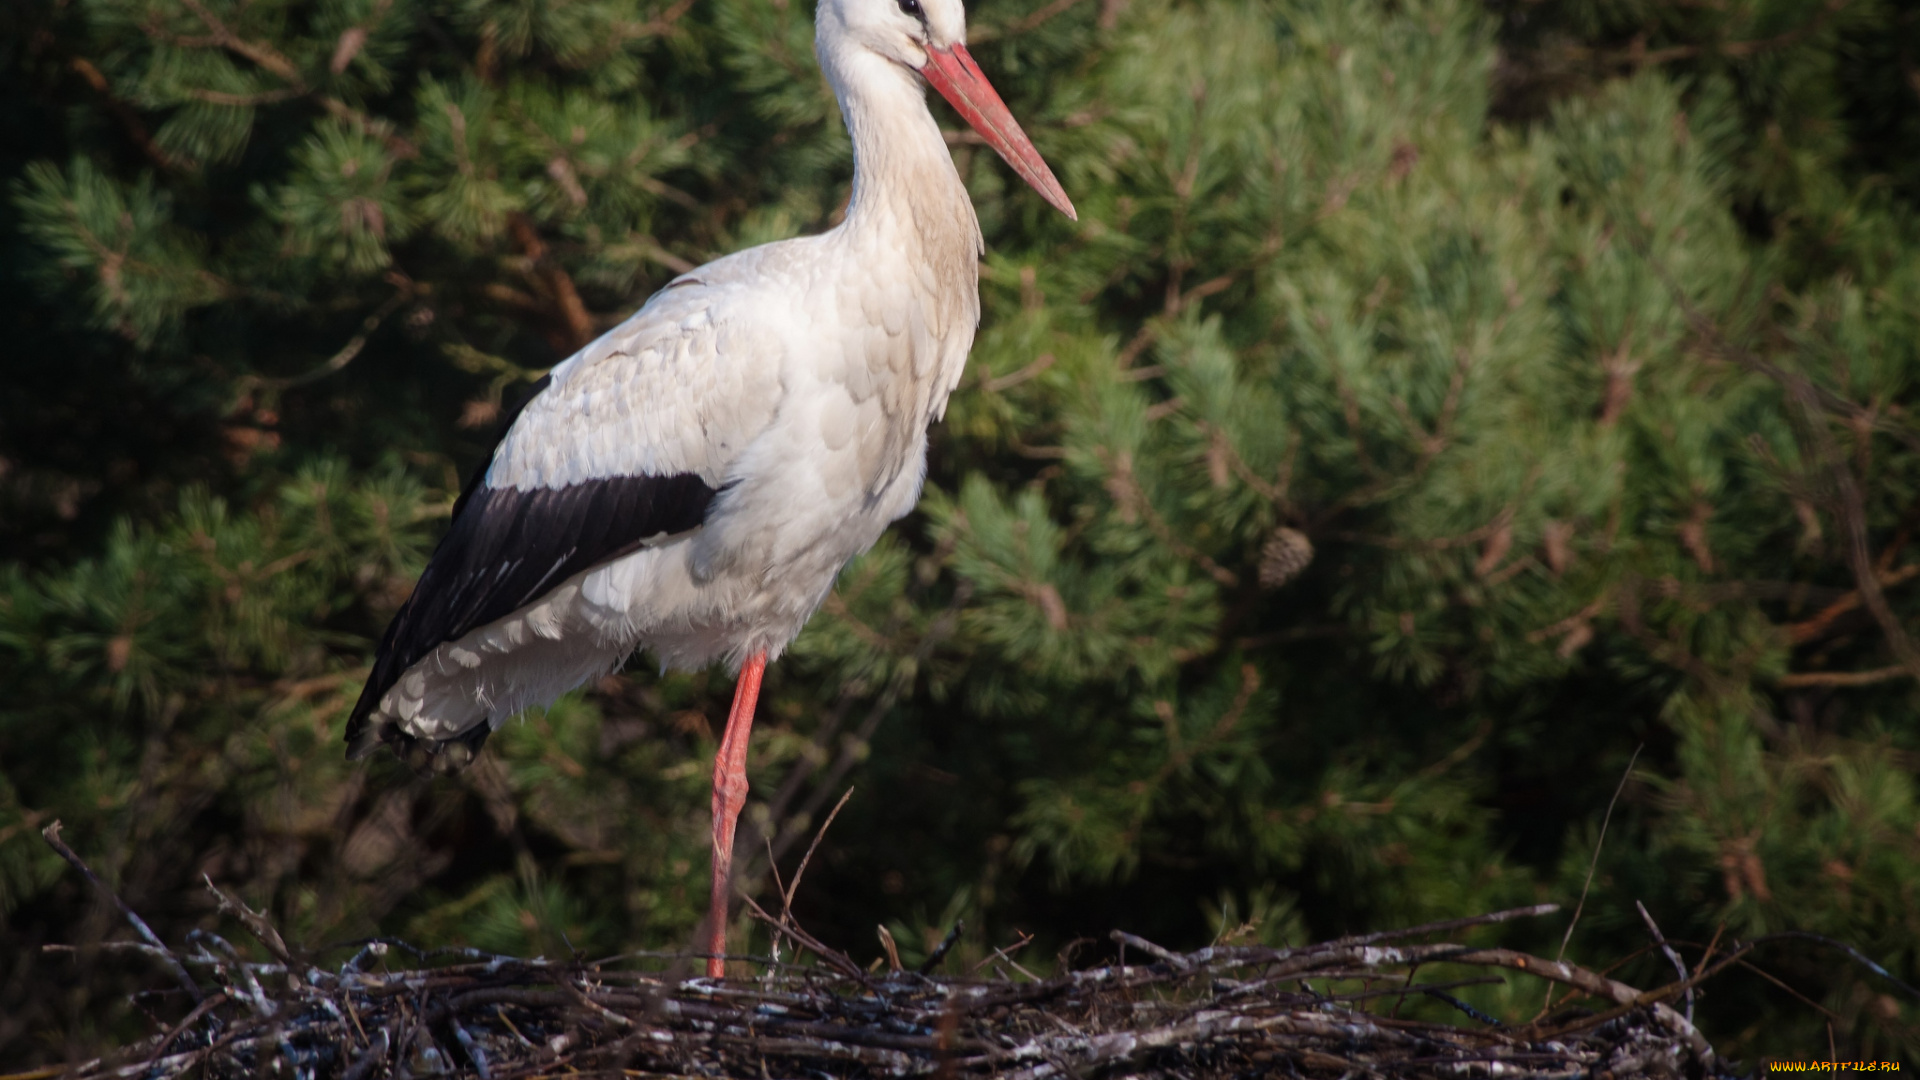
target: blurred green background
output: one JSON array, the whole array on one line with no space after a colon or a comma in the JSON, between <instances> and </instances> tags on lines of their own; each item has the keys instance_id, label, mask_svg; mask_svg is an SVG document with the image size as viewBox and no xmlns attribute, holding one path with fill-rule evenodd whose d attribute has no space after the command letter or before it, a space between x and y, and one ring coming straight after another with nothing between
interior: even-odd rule
<instances>
[{"instance_id":1,"label":"blurred green background","mask_svg":"<svg viewBox=\"0 0 1920 1080\"><path fill-rule=\"evenodd\" d=\"M808 929L866 961L884 922L913 962L959 917L969 928L952 971L1030 933L1029 967L1117 926L1181 948L1226 935L1281 944L1579 895L1609 801L1637 748L1568 957L1644 986L1670 977L1632 905L1640 899L1691 960L1708 939L1801 928L1842 939L1920 983L1919 647L1920 13L1896 0L1397 0L982 0L971 12L973 50L1061 177L1083 219L1052 213L939 105L988 238L982 334L934 445L925 501L860 562L767 682L742 855L791 870L828 807L856 785L796 901ZM429 783L387 759L348 766L340 735L378 633L411 586L459 488L523 386L693 263L836 222L851 179L848 143L812 60L810 8L792 0L27 0L0 17L0 1063L54 1062L132 1037L181 1012L138 956L40 949L128 933L35 834L51 821L168 940L219 921L201 874L266 909L290 939L315 947L375 932L547 956L685 946L705 900L708 771L731 680L632 669L502 730L470 773ZM1828 949L1774 945L1708 988L1700 1022L1731 1057L1920 1058L1920 1004ZM1538 1012L1538 984L1461 993L1509 1020ZM1566 915L1489 936L1552 955Z\"/></svg>"}]
</instances>

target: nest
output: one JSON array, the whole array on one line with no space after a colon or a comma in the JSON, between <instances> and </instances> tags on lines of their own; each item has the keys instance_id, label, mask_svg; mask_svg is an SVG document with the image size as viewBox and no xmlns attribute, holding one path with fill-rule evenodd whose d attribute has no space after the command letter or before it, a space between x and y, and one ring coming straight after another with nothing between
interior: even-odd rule
<instances>
[{"instance_id":1,"label":"nest","mask_svg":"<svg viewBox=\"0 0 1920 1080\"><path fill-rule=\"evenodd\" d=\"M1645 992L1578 966L1510 950L1427 940L1558 909L1544 905L1295 948L1217 946L1182 954L1116 930L1107 962L1040 978L997 949L984 976L933 975L958 936L959 926L919 969L870 969L747 901L788 957L731 957L745 978L690 978L701 965L694 954L632 954L601 961L524 959L464 949L422 950L389 938L356 943L344 963L325 966L291 951L269 922L209 884L219 902L274 958L255 963L218 934L195 930L185 948L166 947L124 904L121 909L146 941L118 943L157 959L194 1003L183 1019L135 1045L62 1073L72 1078L262 1077L332 1078L601 1076L806 1077L913 1076L1021 1078L1164 1075L1196 1078L1279 1074L1314 1077L1593 1077L1733 1075L1673 1002L1746 951L1738 946L1667 986ZM1518 972L1567 997L1532 1024L1508 1025L1482 1014L1451 992ZM1421 1000L1440 1003L1448 1019L1405 1018Z\"/></svg>"}]
</instances>

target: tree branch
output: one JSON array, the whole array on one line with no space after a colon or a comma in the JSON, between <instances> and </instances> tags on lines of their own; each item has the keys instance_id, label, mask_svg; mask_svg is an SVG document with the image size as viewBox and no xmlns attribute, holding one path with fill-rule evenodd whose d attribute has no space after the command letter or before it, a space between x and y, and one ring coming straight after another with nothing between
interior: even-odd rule
<instances>
[{"instance_id":1,"label":"tree branch","mask_svg":"<svg viewBox=\"0 0 1920 1080\"><path fill-rule=\"evenodd\" d=\"M115 94L105 76L94 64L82 57L74 57L69 65L88 83L90 87L104 98L108 110L140 151L160 169L171 172L181 170L181 164L170 157L152 138L134 110Z\"/></svg>"},{"instance_id":2,"label":"tree branch","mask_svg":"<svg viewBox=\"0 0 1920 1080\"><path fill-rule=\"evenodd\" d=\"M1635 245L1666 286L1695 334L1726 358L1779 384L1802 414L1814 459L1825 472L1834 492L1834 508L1846 535L1846 560L1854 576L1859 597L1879 625L1894 656L1907 671L1920 679L1920 654L1885 598L1869 547L1864 502L1855 476L1838 448L1826 421L1829 414L1822 392L1803 375L1786 370L1731 340L1688 296L1655 253L1647 239L1636 231L1629 231ZM1847 402L1849 414L1861 410L1853 402Z\"/></svg>"},{"instance_id":3,"label":"tree branch","mask_svg":"<svg viewBox=\"0 0 1920 1080\"><path fill-rule=\"evenodd\" d=\"M42 837L56 853L77 870L100 891L129 922L140 936L156 950L153 954L159 957L170 970L185 992L198 1004L204 1000L204 995L185 968L142 918L136 913L60 838L61 822L56 820L42 830Z\"/></svg>"},{"instance_id":4,"label":"tree branch","mask_svg":"<svg viewBox=\"0 0 1920 1080\"><path fill-rule=\"evenodd\" d=\"M595 338L591 318L571 278L558 262L550 258L548 249L531 222L523 212L513 212L508 217L508 223L515 240L550 294L572 350L583 348Z\"/></svg>"},{"instance_id":5,"label":"tree branch","mask_svg":"<svg viewBox=\"0 0 1920 1080\"><path fill-rule=\"evenodd\" d=\"M1867 685L1915 675L1912 671L1902 664L1865 671L1853 672L1816 672L1790 673L1779 677L1778 685L1785 688L1821 686L1848 687Z\"/></svg>"}]
</instances>

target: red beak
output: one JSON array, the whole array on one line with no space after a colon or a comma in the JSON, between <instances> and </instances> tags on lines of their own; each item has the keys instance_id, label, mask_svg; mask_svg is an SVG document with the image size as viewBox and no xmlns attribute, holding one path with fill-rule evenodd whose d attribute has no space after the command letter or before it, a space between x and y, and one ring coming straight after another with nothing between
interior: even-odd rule
<instances>
[{"instance_id":1,"label":"red beak","mask_svg":"<svg viewBox=\"0 0 1920 1080\"><path fill-rule=\"evenodd\" d=\"M963 45L957 44L946 50L928 48L928 63L920 70L924 78L951 104L977 133L1027 182L1051 204L1077 222L1076 211L1053 174Z\"/></svg>"}]
</instances>

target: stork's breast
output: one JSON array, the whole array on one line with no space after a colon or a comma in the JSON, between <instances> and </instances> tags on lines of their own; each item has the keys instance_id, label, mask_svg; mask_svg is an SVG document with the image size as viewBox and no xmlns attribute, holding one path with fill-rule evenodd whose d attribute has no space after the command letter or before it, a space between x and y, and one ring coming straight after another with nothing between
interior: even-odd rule
<instances>
[{"instance_id":1,"label":"stork's breast","mask_svg":"<svg viewBox=\"0 0 1920 1080\"><path fill-rule=\"evenodd\" d=\"M869 374L877 379L885 380L906 376L910 369L907 344L902 338L870 329L865 335L865 359Z\"/></svg>"},{"instance_id":2,"label":"stork's breast","mask_svg":"<svg viewBox=\"0 0 1920 1080\"><path fill-rule=\"evenodd\" d=\"M829 390L823 397L820 407L819 426L821 441L827 450L835 452L843 450L854 437L857 417L857 410L853 398L847 393Z\"/></svg>"}]
</instances>

